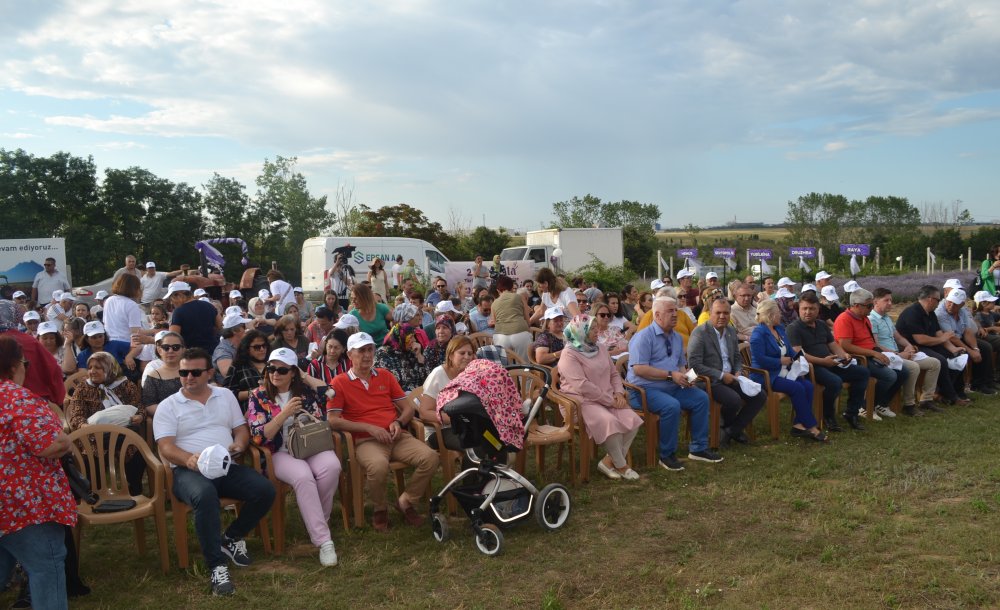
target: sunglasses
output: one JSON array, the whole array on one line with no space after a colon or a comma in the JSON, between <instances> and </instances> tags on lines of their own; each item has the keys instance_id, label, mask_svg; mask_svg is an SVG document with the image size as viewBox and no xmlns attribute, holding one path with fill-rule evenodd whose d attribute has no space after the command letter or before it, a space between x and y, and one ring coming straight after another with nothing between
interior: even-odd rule
<instances>
[{"instance_id":1,"label":"sunglasses","mask_svg":"<svg viewBox=\"0 0 1000 610\"><path fill-rule=\"evenodd\" d=\"M446 284L439 284L434 287L438 288L446 288Z\"/></svg>"},{"instance_id":2,"label":"sunglasses","mask_svg":"<svg viewBox=\"0 0 1000 610\"><path fill-rule=\"evenodd\" d=\"M163 350L167 352L172 351L180 351L184 347L180 344L161 344L160 347Z\"/></svg>"},{"instance_id":3,"label":"sunglasses","mask_svg":"<svg viewBox=\"0 0 1000 610\"><path fill-rule=\"evenodd\" d=\"M580 304L586 304L589 302L586 300L577 300L577 303Z\"/></svg>"},{"instance_id":4,"label":"sunglasses","mask_svg":"<svg viewBox=\"0 0 1000 610\"><path fill-rule=\"evenodd\" d=\"M266 368L267 372L272 373L276 373L280 375L284 375L289 373L292 369L288 367L267 366Z\"/></svg>"},{"instance_id":5,"label":"sunglasses","mask_svg":"<svg viewBox=\"0 0 1000 610\"><path fill-rule=\"evenodd\" d=\"M180 369L178 372L179 376L183 378L188 376L199 377L205 372L210 369L204 368L206 369Z\"/></svg>"},{"instance_id":6,"label":"sunglasses","mask_svg":"<svg viewBox=\"0 0 1000 610\"><path fill-rule=\"evenodd\" d=\"M249 349L255 349L253 350L260 349L266 349L267 345L265 344L254 344L249 346Z\"/></svg>"},{"instance_id":7,"label":"sunglasses","mask_svg":"<svg viewBox=\"0 0 1000 610\"><path fill-rule=\"evenodd\" d=\"M598 313L597 316L601 318L610 318L611 316L611 314L607 312L601 312L603 313Z\"/></svg>"}]
</instances>

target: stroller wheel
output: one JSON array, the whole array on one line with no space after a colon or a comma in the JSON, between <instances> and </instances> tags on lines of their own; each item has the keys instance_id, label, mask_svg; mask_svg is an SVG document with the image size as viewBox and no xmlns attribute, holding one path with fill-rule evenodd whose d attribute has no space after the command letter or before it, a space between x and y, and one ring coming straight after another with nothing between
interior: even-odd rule
<instances>
[{"instance_id":1,"label":"stroller wheel","mask_svg":"<svg viewBox=\"0 0 1000 610\"><path fill-rule=\"evenodd\" d=\"M432 524L432 532L435 540L442 543L449 539L450 535L449 525L445 516L439 513L433 515L431 526Z\"/></svg>"},{"instance_id":2,"label":"stroller wheel","mask_svg":"<svg viewBox=\"0 0 1000 610\"><path fill-rule=\"evenodd\" d=\"M562 484L549 484L540 491L535 508L535 517L539 525L544 529L550 531L560 528L567 520L571 511L571 499L568 491Z\"/></svg>"},{"instance_id":3,"label":"stroller wheel","mask_svg":"<svg viewBox=\"0 0 1000 610\"><path fill-rule=\"evenodd\" d=\"M489 556L494 556L500 553L503 545L503 534L495 524L484 524L480 531L475 537L475 543L480 552Z\"/></svg>"}]
</instances>

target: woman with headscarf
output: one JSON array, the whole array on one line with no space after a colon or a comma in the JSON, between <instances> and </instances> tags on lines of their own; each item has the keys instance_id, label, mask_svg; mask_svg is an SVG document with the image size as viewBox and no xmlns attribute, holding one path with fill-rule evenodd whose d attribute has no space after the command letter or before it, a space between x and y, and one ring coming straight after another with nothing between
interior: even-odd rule
<instances>
[{"instance_id":1,"label":"woman with headscarf","mask_svg":"<svg viewBox=\"0 0 1000 610\"><path fill-rule=\"evenodd\" d=\"M121 367L113 356L106 352L97 352L89 356L87 363L87 379L78 385L72 397L67 401L66 412L70 427L74 431L89 425L88 419L97 413L111 407L126 405L137 408L135 414L130 417L127 427L140 434L146 418L145 410L141 408L141 397L139 388L123 375ZM147 464L134 445L126 451L125 473L130 495L142 495L142 477Z\"/></svg>"},{"instance_id":2,"label":"woman with headscarf","mask_svg":"<svg viewBox=\"0 0 1000 610\"><path fill-rule=\"evenodd\" d=\"M424 350L424 354L428 370L432 370L445 362L445 355L449 342L455 335L455 324L451 316L447 314L443 314L438 316L435 322L435 338Z\"/></svg>"},{"instance_id":3,"label":"woman with headscarf","mask_svg":"<svg viewBox=\"0 0 1000 610\"><path fill-rule=\"evenodd\" d=\"M387 369L394 375L404 391L408 392L423 384L430 370L427 365L422 346L416 335L418 328L413 321L419 312L414 305L404 303L396 308L393 314L393 326L385 336L382 345L375 350L374 367Z\"/></svg>"},{"instance_id":4,"label":"woman with headscarf","mask_svg":"<svg viewBox=\"0 0 1000 610\"><path fill-rule=\"evenodd\" d=\"M583 314L574 317L565 327L566 347L558 363L561 392L577 400L580 405L580 414L589 436L599 445L603 445L607 453L598 464L598 470L611 479L637 480L640 476L626 464L629 448L643 420L632 409L626 397L621 378L605 347L597 342L598 329L590 316Z\"/></svg>"},{"instance_id":5,"label":"woman with headscarf","mask_svg":"<svg viewBox=\"0 0 1000 610\"><path fill-rule=\"evenodd\" d=\"M249 317L256 321L255 329L266 336L271 336L275 329L275 322L280 318L272 311L267 311L267 302L259 297L253 297L248 303L248 309L247 313Z\"/></svg>"}]
</instances>

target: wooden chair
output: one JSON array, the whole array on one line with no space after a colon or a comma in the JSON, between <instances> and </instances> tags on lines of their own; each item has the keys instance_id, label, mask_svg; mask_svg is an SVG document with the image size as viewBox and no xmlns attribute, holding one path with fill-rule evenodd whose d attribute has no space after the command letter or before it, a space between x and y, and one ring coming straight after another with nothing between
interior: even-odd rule
<instances>
[{"instance_id":1,"label":"wooden chair","mask_svg":"<svg viewBox=\"0 0 1000 610\"><path fill-rule=\"evenodd\" d=\"M178 564L181 569L188 569L190 562L188 543L187 516L191 511L191 507L177 499L173 492L173 468L167 465L164 469L165 475L165 485L169 495L174 527L174 538L178 560ZM271 554L272 550L268 528L268 517L266 516L260 520L255 528L261 538L265 553ZM224 510L230 507L235 507L237 514L242 502L235 498L219 498L220 510Z\"/></svg>"},{"instance_id":2,"label":"wooden chair","mask_svg":"<svg viewBox=\"0 0 1000 610\"><path fill-rule=\"evenodd\" d=\"M347 450L349 469L350 493L353 504L352 510L355 527L361 528L365 526L364 503L364 490L366 478L357 459L356 452L356 444L350 432L341 432ZM390 461L390 470L394 476L397 491L401 493L405 486L404 471L411 466L405 463L397 461ZM425 431L423 423L418 417L414 416L409 424L409 431L415 438L423 440ZM405 399L412 402L416 413L419 397L423 392L423 387L418 387L410 392ZM429 499L430 493L429 487L424 496Z\"/></svg>"},{"instance_id":3,"label":"wooden chair","mask_svg":"<svg viewBox=\"0 0 1000 610\"><path fill-rule=\"evenodd\" d=\"M169 571L168 536L166 523L166 509L165 470L163 465L156 457L138 434L122 426L106 425L94 425L80 429L69 435L72 455L78 467L89 475L92 491L97 494L101 502L118 499L133 499L137 506L127 510L109 513L95 513L92 505L85 503L78 504L78 522L73 531L78 559L81 551L81 537L84 526L133 522L137 547L140 553L145 553L144 519L150 517L154 519L159 547L161 568L165 574ZM125 455L129 447L136 447L146 463L151 495L130 496L125 475Z\"/></svg>"},{"instance_id":4,"label":"wooden chair","mask_svg":"<svg viewBox=\"0 0 1000 610\"><path fill-rule=\"evenodd\" d=\"M283 554L285 546L286 496L293 491L292 486L280 480L275 476L271 451L265 447L251 443L249 450L249 454L252 466L256 470L269 479L274 486L276 492L274 504L271 513L271 517L274 540L274 550L276 554ZM345 531L350 530L350 500L351 492L346 471L347 469L342 467L338 485L342 520ZM342 454L337 450L338 459L342 458ZM335 451L341 447L335 445Z\"/></svg>"},{"instance_id":5,"label":"wooden chair","mask_svg":"<svg viewBox=\"0 0 1000 610\"><path fill-rule=\"evenodd\" d=\"M771 385L770 375L766 370L750 366L751 358L749 344L743 344L740 348L741 354L744 364L744 371L758 373L762 376L764 381L762 391L765 391L767 395L767 407L768 418L772 439L776 441L779 437L780 421L779 412L781 400L789 398L786 394L780 392L774 391ZM816 408L816 396L821 393L818 391L814 391L814 412Z\"/></svg>"},{"instance_id":6,"label":"wooden chair","mask_svg":"<svg viewBox=\"0 0 1000 610\"><path fill-rule=\"evenodd\" d=\"M649 411L644 388L625 382L628 366L629 355L625 355L616 360L616 366L623 381L626 391L634 390L640 400L640 409L633 407L643 420L645 434L646 450L645 454L647 467L655 466L658 460L659 424L659 416Z\"/></svg>"},{"instance_id":7,"label":"wooden chair","mask_svg":"<svg viewBox=\"0 0 1000 610\"><path fill-rule=\"evenodd\" d=\"M486 332L481 331L479 332L471 333L468 337L473 343L475 349L477 350L485 345L493 345L493 339L492 335Z\"/></svg>"},{"instance_id":8,"label":"wooden chair","mask_svg":"<svg viewBox=\"0 0 1000 610\"><path fill-rule=\"evenodd\" d=\"M568 449L569 475L571 485L576 485L576 476L573 425L580 407L576 401L550 388L539 413L528 429L523 449L516 454L515 467L521 473L525 472L527 450L532 446L535 450L536 468L540 474L544 472L545 450L549 445L558 445L560 450L558 460L561 465L563 445ZM530 400L533 404L539 395L543 384L542 376L537 372L529 370L510 370L509 374L517 386L522 400Z\"/></svg>"}]
</instances>

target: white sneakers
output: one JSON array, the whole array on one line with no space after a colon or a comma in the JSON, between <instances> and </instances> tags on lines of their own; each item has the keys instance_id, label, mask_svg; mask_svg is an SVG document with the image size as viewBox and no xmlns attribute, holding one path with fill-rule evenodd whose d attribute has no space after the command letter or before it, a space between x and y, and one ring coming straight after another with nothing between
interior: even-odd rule
<instances>
[{"instance_id":1,"label":"white sneakers","mask_svg":"<svg viewBox=\"0 0 1000 610\"><path fill-rule=\"evenodd\" d=\"M599 471L610 479L615 480L620 480L622 479L630 481L640 480L640 476L637 472L630 468L629 468L624 472L620 472L615 469L608 466L606 464L603 460L599 460L597 465Z\"/></svg>"},{"instance_id":2,"label":"white sneakers","mask_svg":"<svg viewBox=\"0 0 1000 610\"><path fill-rule=\"evenodd\" d=\"M880 410L884 407L876 407L872 417L872 421L882 421L882 417L879 416ZM867 410L863 408L858 411L858 417L863 419L867 417Z\"/></svg>"},{"instance_id":3,"label":"white sneakers","mask_svg":"<svg viewBox=\"0 0 1000 610\"><path fill-rule=\"evenodd\" d=\"M338 558L335 549L333 541L327 541L321 545L319 555L320 563L325 567L329 567L336 566L338 562Z\"/></svg>"},{"instance_id":4,"label":"white sneakers","mask_svg":"<svg viewBox=\"0 0 1000 610\"><path fill-rule=\"evenodd\" d=\"M889 408L884 406L876 406L875 413L885 418L895 418L896 414Z\"/></svg>"}]
</instances>

